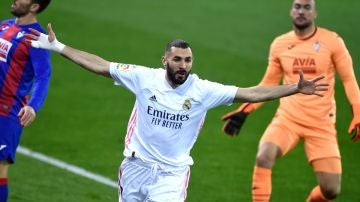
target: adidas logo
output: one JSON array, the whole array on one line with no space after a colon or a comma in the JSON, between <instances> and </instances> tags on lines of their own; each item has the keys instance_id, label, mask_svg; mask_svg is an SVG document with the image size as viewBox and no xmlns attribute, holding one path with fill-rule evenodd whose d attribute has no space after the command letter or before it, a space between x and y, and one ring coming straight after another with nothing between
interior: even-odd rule
<instances>
[{"instance_id":1,"label":"adidas logo","mask_svg":"<svg viewBox=\"0 0 360 202\"><path fill-rule=\"evenodd\" d=\"M154 95L150 97L149 100L156 102L157 102L156 96Z\"/></svg>"}]
</instances>

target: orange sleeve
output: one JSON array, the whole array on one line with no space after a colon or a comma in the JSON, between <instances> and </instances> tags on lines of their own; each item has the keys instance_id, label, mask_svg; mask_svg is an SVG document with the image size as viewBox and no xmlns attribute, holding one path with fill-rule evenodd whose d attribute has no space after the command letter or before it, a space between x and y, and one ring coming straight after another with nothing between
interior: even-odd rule
<instances>
[{"instance_id":1,"label":"orange sleeve","mask_svg":"<svg viewBox=\"0 0 360 202\"><path fill-rule=\"evenodd\" d=\"M337 40L334 40L334 52L332 58L333 61L335 65L335 67L343 84L347 97L351 105L356 105L360 104L360 95L359 88L354 72L353 66L352 59L346 47L344 42L341 37L337 36Z\"/></svg>"},{"instance_id":2,"label":"orange sleeve","mask_svg":"<svg viewBox=\"0 0 360 202\"><path fill-rule=\"evenodd\" d=\"M280 61L278 57L279 51L277 47L276 46L276 38L272 43L270 47L268 62L268 65L265 73L261 81L258 85L263 86L272 86L279 85L280 81L282 77L282 71ZM251 109L255 110L263 104L263 102L261 103L251 103Z\"/></svg>"},{"instance_id":3,"label":"orange sleeve","mask_svg":"<svg viewBox=\"0 0 360 202\"><path fill-rule=\"evenodd\" d=\"M281 65L280 61L278 57L279 51L276 46L276 40L271 44L269 53L268 64L267 69L259 85L269 86L270 85L278 85L282 77L282 72Z\"/></svg>"}]
</instances>

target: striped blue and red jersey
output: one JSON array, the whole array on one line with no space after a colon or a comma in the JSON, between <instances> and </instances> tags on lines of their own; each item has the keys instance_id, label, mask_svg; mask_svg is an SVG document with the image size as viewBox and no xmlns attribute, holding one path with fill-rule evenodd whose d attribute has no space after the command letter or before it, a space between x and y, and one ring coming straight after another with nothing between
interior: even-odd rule
<instances>
[{"instance_id":1,"label":"striped blue and red jersey","mask_svg":"<svg viewBox=\"0 0 360 202\"><path fill-rule=\"evenodd\" d=\"M11 19L1 22L0 27L0 116L5 116L17 120L19 119L17 115L21 108L25 105L33 107L36 112L40 109L46 97L48 89L51 73L50 56L50 52L46 50L31 47L30 43L26 39L25 34L29 32L29 28L32 28L44 33L44 30L39 23L35 23L26 25L17 25L15 19Z\"/></svg>"}]
</instances>

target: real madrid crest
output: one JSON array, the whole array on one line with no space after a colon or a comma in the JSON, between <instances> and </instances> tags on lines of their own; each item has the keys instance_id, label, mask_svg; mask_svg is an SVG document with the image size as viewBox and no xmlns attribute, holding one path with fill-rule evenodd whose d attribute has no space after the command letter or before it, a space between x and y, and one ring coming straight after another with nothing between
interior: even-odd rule
<instances>
[{"instance_id":1,"label":"real madrid crest","mask_svg":"<svg viewBox=\"0 0 360 202\"><path fill-rule=\"evenodd\" d=\"M188 99L187 98L184 102L183 106L182 106L184 110L190 110L191 106L192 106L190 100Z\"/></svg>"}]
</instances>

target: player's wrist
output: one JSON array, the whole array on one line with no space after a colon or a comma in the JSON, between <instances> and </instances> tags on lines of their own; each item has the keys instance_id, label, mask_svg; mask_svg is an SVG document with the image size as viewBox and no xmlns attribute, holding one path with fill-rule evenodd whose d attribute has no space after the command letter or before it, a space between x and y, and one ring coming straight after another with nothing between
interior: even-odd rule
<instances>
[{"instance_id":1,"label":"player's wrist","mask_svg":"<svg viewBox=\"0 0 360 202\"><path fill-rule=\"evenodd\" d=\"M52 44L52 50L56 52L61 53L65 47L65 45L57 40L58 39L55 39Z\"/></svg>"},{"instance_id":2,"label":"player's wrist","mask_svg":"<svg viewBox=\"0 0 360 202\"><path fill-rule=\"evenodd\" d=\"M50 43L48 34L40 33L38 40L31 40L31 46L37 48L41 48L53 51L60 53L62 52L65 47L65 45L57 40L56 38L51 41Z\"/></svg>"},{"instance_id":3,"label":"player's wrist","mask_svg":"<svg viewBox=\"0 0 360 202\"><path fill-rule=\"evenodd\" d=\"M119 63L114 62L110 62L109 67L109 69L114 68L115 68L119 67Z\"/></svg>"},{"instance_id":4,"label":"player's wrist","mask_svg":"<svg viewBox=\"0 0 360 202\"><path fill-rule=\"evenodd\" d=\"M248 114L252 112L256 109L255 103L245 103L241 105L240 106L237 111L241 112L248 113Z\"/></svg>"}]
</instances>

